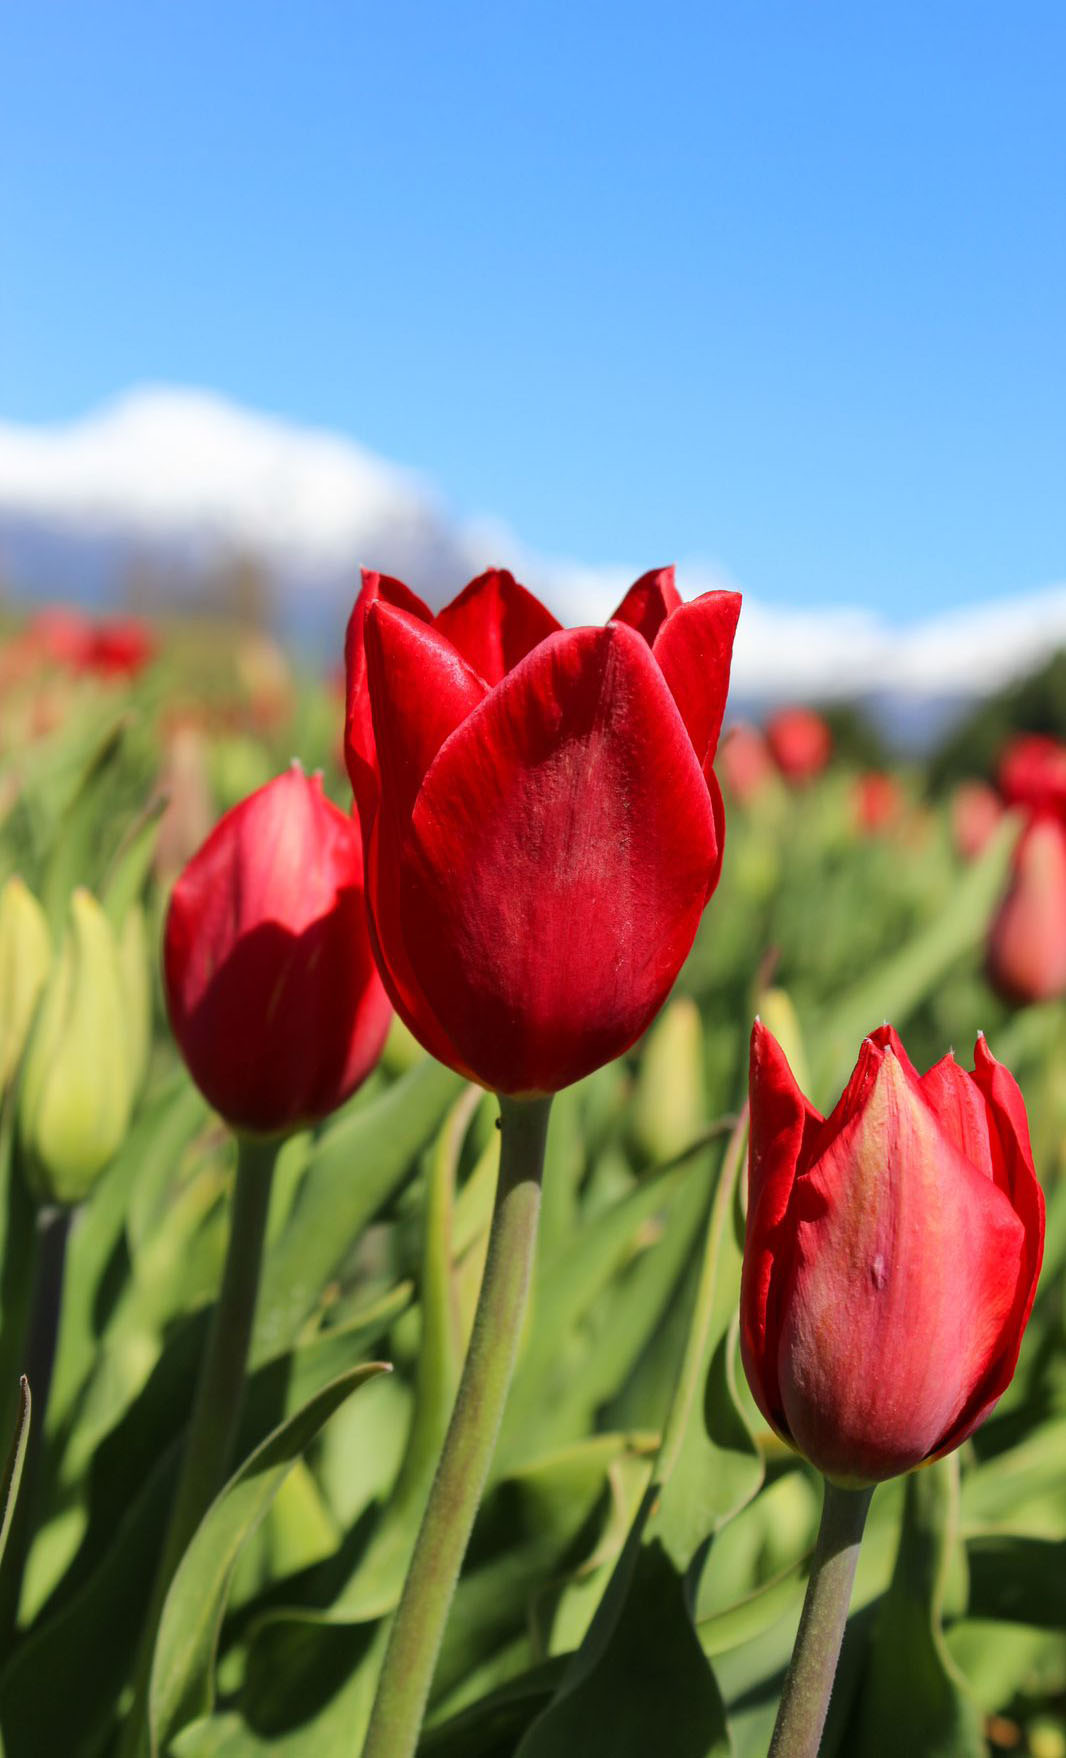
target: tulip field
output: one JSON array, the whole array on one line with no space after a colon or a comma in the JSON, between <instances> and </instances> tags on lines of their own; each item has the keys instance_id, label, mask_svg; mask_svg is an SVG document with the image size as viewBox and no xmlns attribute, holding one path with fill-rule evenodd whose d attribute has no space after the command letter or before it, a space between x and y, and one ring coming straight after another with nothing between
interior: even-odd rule
<instances>
[{"instance_id":1,"label":"tulip field","mask_svg":"<svg viewBox=\"0 0 1066 1758\"><path fill-rule=\"evenodd\" d=\"M406 585L369 574L330 676L303 667L263 631L46 613L8 627L0 641L0 1390L0 1758L527 1758L1066 1758L1066 743L1020 714L972 761L865 756L840 719L794 703L755 726L727 700L736 595L682 601L665 569L639 580L604 629L567 631L504 573L484 575L435 617Z\"/></svg>"}]
</instances>

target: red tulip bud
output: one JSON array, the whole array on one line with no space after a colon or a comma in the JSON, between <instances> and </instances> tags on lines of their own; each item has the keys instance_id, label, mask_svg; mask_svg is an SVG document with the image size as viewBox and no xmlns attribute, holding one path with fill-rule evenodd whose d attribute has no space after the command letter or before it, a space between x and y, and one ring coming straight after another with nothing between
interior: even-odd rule
<instances>
[{"instance_id":1,"label":"red tulip bud","mask_svg":"<svg viewBox=\"0 0 1066 1758\"><path fill-rule=\"evenodd\" d=\"M814 711L803 707L779 710L766 725L766 735L772 754L782 773L788 780L801 783L810 780L824 769L830 758L832 743L830 731L824 719Z\"/></svg>"},{"instance_id":2,"label":"red tulip bud","mask_svg":"<svg viewBox=\"0 0 1066 1758\"><path fill-rule=\"evenodd\" d=\"M544 607L502 570L482 575L436 617L401 583L368 573L349 625L346 754L367 845L368 903L386 988L411 1031L437 1058L505 1094L552 1093L626 1050L650 1023L676 978L720 871L724 822L713 762L725 701L739 597L715 592L683 605L667 569L646 575L632 587L606 628L562 630Z\"/></svg>"},{"instance_id":3,"label":"red tulip bud","mask_svg":"<svg viewBox=\"0 0 1066 1758\"><path fill-rule=\"evenodd\" d=\"M742 804L746 804L762 792L775 773L775 765L765 738L758 728L748 723L738 722L728 729L722 741L718 762L726 793Z\"/></svg>"},{"instance_id":4,"label":"red tulip bud","mask_svg":"<svg viewBox=\"0 0 1066 1758\"><path fill-rule=\"evenodd\" d=\"M853 800L857 826L864 834L875 835L895 825L905 811L905 798L898 782L890 773L871 771L860 776L855 783Z\"/></svg>"},{"instance_id":5,"label":"red tulip bud","mask_svg":"<svg viewBox=\"0 0 1066 1758\"><path fill-rule=\"evenodd\" d=\"M1066 813L1066 745L1053 738L1038 734L1021 734L1011 740L1001 759L999 777L1001 789L1008 804Z\"/></svg>"},{"instance_id":6,"label":"red tulip bud","mask_svg":"<svg viewBox=\"0 0 1066 1758\"><path fill-rule=\"evenodd\" d=\"M990 928L987 959L989 976L995 987L1009 1000L1024 1003L1047 1000L1066 994L1066 824L1060 816L1036 813L1022 831L1014 855L1010 885Z\"/></svg>"},{"instance_id":7,"label":"red tulip bud","mask_svg":"<svg viewBox=\"0 0 1066 1758\"><path fill-rule=\"evenodd\" d=\"M833 1114L825 1121L802 1095L774 1038L757 1021L751 1045L749 1202L741 1303L741 1343L746 1372L757 1403L771 1425L829 1477L848 1486L877 1482L956 1448L985 1418L1012 1378L1043 1255L1044 1203L1033 1168L1024 1104L1015 1081L978 1038L973 1073L966 1073L949 1055L920 1078L893 1029L886 1026L864 1041L855 1070Z\"/></svg>"},{"instance_id":8,"label":"red tulip bud","mask_svg":"<svg viewBox=\"0 0 1066 1758\"><path fill-rule=\"evenodd\" d=\"M359 826L324 797L320 777L309 778L295 766L227 812L174 885L166 923L164 957L167 1002L174 1034L193 1078L209 1101L234 1128L260 1134L281 1133L328 1115L362 1082L378 1060L388 1025L389 1007L371 957L364 901L362 849Z\"/></svg>"},{"instance_id":9,"label":"red tulip bud","mask_svg":"<svg viewBox=\"0 0 1066 1758\"><path fill-rule=\"evenodd\" d=\"M953 843L962 860L970 861L976 859L988 844L994 834L1003 814L1002 802L992 787L978 779L959 783L953 794L951 802L951 824Z\"/></svg>"}]
</instances>

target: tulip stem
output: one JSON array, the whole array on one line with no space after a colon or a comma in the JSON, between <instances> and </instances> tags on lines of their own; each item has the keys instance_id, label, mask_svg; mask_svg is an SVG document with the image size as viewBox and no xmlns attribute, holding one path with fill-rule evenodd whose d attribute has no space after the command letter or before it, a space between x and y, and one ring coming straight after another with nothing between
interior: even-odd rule
<instances>
[{"instance_id":1,"label":"tulip stem","mask_svg":"<svg viewBox=\"0 0 1066 1758\"><path fill-rule=\"evenodd\" d=\"M468 1349L452 1416L392 1627L369 1724L362 1758L410 1758L415 1753L449 1609L495 1448L524 1319L535 1248L550 1098L520 1100L501 1097L501 1160L484 1272Z\"/></svg>"},{"instance_id":2,"label":"tulip stem","mask_svg":"<svg viewBox=\"0 0 1066 1758\"><path fill-rule=\"evenodd\" d=\"M817 1758L847 1618L860 1546L873 1488L847 1489L826 1481L822 1516L798 1630L767 1758Z\"/></svg>"},{"instance_id":3,"label":"tulip stem","mask_svg":"<svg viewBox=\"0 0 1066 1758\"><path fill-rule=\"evenodd\" d=\"M226 1479L240 1419L243 1390L260 1277L274 1167L283 1138L262 1139L238 1136L238 1159L227 1250L222 1279L202 1360L169 1522L146 1616L134 1683L134 1699L124 1727L120 1758L138 1758L145 1745L145 1723L153 1652L168 1589L190 1539Z\"/></svg>"}]
</instances>

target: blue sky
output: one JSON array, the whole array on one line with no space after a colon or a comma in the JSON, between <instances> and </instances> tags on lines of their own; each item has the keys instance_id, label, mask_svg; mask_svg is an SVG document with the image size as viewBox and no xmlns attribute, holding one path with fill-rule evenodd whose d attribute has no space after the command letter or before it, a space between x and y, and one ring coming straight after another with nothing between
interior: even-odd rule
<instances>
[{"instance_id":1,"label":"blue sky","mask_svg":"<svg viewBox=\"0 0 1066 1758\"><path fill-rule=\"evenodd\" d=\"M538 551L639 567L686 555L713 560L750 592L777 604L867 603L905 621L933 609L1066 579L1066 134L1062 122L1066 11L1060 4L941 3L611 4L390 0L390 5L36 0L0 15L0 417L38 422L76 415L136 381L206 385L260 408L333 427L429 475L460 514L495 514Z\"/></svg>"}]
</instances>

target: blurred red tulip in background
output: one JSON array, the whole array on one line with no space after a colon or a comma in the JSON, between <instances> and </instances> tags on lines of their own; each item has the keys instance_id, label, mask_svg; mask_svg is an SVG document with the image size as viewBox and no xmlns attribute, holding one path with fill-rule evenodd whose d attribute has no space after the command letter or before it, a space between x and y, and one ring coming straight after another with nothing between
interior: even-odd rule
<instances>
[{"instance_id":1,"label":"blurred red tulip in background","mask_svg":"<svg viewBox=\"0 0 1066 1758\"><path fill-rule=\"evenodd\" d=\"M795 707L779 710L767 723L765 731L772 755L783 775L792 782L804 782L816 776L826 767L831 754L832 740L829 728L822 716L809 708Z\"/></svg>"}]
</instances>

